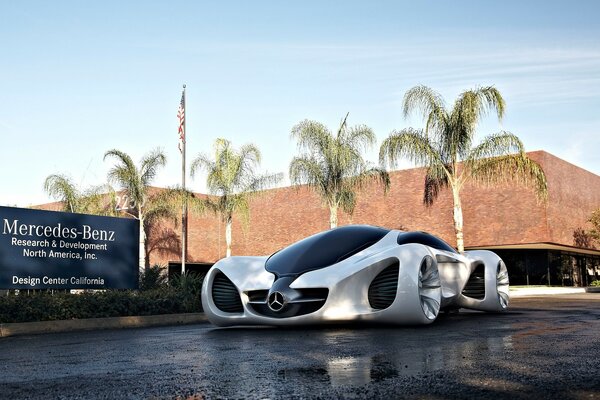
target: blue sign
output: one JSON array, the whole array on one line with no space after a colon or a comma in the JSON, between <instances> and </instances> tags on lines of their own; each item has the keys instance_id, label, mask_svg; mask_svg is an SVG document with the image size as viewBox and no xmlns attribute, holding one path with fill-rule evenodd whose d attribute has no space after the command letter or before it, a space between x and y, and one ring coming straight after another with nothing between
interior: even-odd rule
<instances>
[{"instance_id":1,"label":"blue sign","mask_svg":"<svg viewBox=\"0 0 600 400\"><path fill-rule=\"evenodd\" d=\"M139 221L133 219L95 216L80 214L8 207L0 207L0 289L133 289L138 287L139 239Z\"/></svg>"}]
</instances>

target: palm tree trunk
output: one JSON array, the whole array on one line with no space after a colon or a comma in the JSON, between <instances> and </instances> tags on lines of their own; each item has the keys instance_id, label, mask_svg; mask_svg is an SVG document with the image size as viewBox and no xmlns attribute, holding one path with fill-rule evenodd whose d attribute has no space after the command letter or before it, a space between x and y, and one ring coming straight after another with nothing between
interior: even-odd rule
<instances>
[{"instance_id":1,"label":"palm tree trunk","mask_svg":"<svg viewBox=\"0 0 600 400\"><path fill-rule=\"evenodd\" d=\"M337 227L338 223L338 217L337 213L338 209L337 205L330 205L330 228L332 229Z\"/></svg>"},{"instance_id":2,"label":"palm tree trunk","mask_svg":"<svg viewBox=\"0 0 600 400\"><path fill-rule=\"evenodd\" d=\"M146 263L146 238L144 226L144 219L142 214L140 211L139 216L139 273L141 274L145 271Z\"/></svg>"},{"instance_id":3,"label":"palm tree trunk","mask_svg":"<svg viewBox=\"0 0 600 400\"><path fill-rule=\"evenodd\" d=\"M459 189L456 184L452 184L453 200L454 205L453 209L454 225L456 235L457 249L460 253L464 252L463 222L463 216L461 203Z\"/></svg>"},{"instance_id":4,"label":"palm tree trunk","mask_svg":"<svg viewBox=\"0 0 600 400\"><path fill-rule=\"evenodd\" d=\"M232 234L232 222L229 218L226 222L225 234L226 242L226 257L230 257L231 255Z\"/></svg>"}]
</instances>

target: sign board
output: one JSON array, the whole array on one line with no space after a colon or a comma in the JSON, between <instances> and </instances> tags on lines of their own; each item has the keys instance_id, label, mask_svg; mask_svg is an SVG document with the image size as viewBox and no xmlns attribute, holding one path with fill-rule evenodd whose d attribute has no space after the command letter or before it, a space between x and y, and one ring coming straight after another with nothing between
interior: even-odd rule
<instances>
[{"instance_id":1,"label":"sign board","mask_svg":"<svg viewBox=\"0 0 600 400\"><path fill-rule=\"evenodd\" d=\"M80 214L8 207L0 207L0 289L132 289L138 287L139 234L139 221L132 219L96 216Z\"/></svg>"}]
</instances>

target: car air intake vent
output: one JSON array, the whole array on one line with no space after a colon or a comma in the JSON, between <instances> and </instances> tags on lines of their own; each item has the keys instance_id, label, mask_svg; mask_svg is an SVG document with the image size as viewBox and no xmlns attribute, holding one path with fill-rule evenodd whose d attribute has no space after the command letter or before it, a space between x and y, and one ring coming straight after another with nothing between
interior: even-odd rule
<instances>
[{"instance_id":1,"label":"car air intake vent","mask_svg":"<svg viewBox=\"0 0 600 400\"><path fill-rule=\"evenodd\" d=\"M216 305L218 309L224 312L235 313L243 313L243 308L237 288L235 286L223 273L219 272L215 277L212 288L212 295L214 304Z\"/></svg>"},{"instance_id":2,"label":"car air intake vent","mask_svg":"<svg viewBox=\"0 0 600 400\"><path fill-rule=\"evenodd\" d=\"M370 305L373 309L380 310L384 309L390 306L396 297L397 291L399 271L399 262L397 261L387 267L375 277L370 286L368 292L368 298Z\"/></svg>"},{"instance_id":3,"label":"car air intake vent","mask_svg":"<svg viewBox=\"0 0 600 400\"><path fill-rule=\"evenodd\" d=\"M250 303L262 303L266 304L267 302L267 298L269 291L270 290L254 290L252 291L248 291L247 293L249 300Z\"/></svg>"},{"instance_id":4,"label":"car air intake vent","mask_svg":"<svg viewBox=\"0 0 600 400\"><path fill-rule=\"evenodd\" d=\"M485 280L484 276L485 268L482 263L475 268L463 290L462 293L464 296L479 300L483 300L485 296Z\"/></svg>"}]
</instances>

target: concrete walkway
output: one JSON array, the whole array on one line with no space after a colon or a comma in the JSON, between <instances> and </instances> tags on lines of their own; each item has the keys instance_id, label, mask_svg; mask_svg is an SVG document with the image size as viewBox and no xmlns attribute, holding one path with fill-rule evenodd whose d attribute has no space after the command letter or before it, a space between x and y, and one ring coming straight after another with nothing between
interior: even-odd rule
<instances>
[{"instance_id":1,"label":"concrete walkway","mask_svg":"<svg viewBox=\"0 0 600 400\"><path fill-rule=\"evenodd\" d=\"M530 286L528 287L510 287L510 297L536 296L551 295L573 294L578 293L585 293L587 288L579 287L566 287Z\"/></svg>"}]
</instances>

